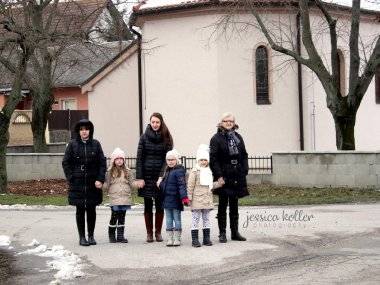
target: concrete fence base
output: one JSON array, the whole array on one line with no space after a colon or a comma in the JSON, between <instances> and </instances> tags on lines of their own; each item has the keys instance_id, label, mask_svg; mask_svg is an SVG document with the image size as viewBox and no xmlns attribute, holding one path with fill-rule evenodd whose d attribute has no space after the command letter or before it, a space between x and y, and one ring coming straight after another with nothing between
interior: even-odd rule
<instances>
[{"instance_id":1,"label":"concrete fence base","mask_svg":"<svg viewBox=\"0 0 380 285\"><path fill-rule=\"evenodd\" d=\"M273 153L273 175L272 180L273 184L280 185L308 187L349 187L376 188L380 186L380 152L346 151L339 151L337 152L303 152Z\"/></svg>"},{"instance_id":2,"label":"concrete fence base","mask_svg":"<svg viewBox=\"0 0 380 285\"><path fill-rule=\"evenodd\" d=\"M260 184L264 183L269 184L289 186L308 187L347 187L376 188L380 188L380 152L350 152L343 151L339 152L301 152L273 153L273 174L250 174L247 178L249 184ZM6 154L8 179L10 181L16 181L42 179L65 179L62 167L63 153L49 153L45 154L27 153L11 154Z\"/></svg>"},{"instance_id":3,"label":"concrete fence base","mask_svg":"<svg viewBox=\"0 0 380 285\"><path fill-rule=\"evenodd\" d=\"M63 153L48 153L44 154L28 153L22 153L18 154L14 153L15 154L7 154L6 157L7 169L8 181L22 181L27 180L50 179L63 179L65 178L62 166Z\"/></svg>"}]
</instances>

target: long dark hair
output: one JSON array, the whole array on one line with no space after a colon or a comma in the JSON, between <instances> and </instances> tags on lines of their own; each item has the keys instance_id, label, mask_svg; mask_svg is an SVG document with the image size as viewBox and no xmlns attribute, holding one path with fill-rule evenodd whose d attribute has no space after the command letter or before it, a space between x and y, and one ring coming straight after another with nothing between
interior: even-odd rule
<instances>
[{"instance_id":1,"label":"long dark hair","mask_svg":"<svg viewBox=\"0 0 380 285\"><path fill-rule=\"evenodd\" d=\"M173 147L173 140L171 134L164 121L163 117L160 113L156 112L154 112L150 117L149 122L153 116L159 119L161 123L160 128L159 130L162 136L165 146Z\"/></svg>"}]
</instances>

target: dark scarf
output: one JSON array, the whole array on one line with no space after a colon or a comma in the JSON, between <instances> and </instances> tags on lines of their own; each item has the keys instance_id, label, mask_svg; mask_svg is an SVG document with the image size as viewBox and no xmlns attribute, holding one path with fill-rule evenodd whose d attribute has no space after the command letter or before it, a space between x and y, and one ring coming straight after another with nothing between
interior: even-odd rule
<instances>
[{"instance_id":1,"label":"dark scarf","mask_svg":"<svg viewBox=\"0 0 380 285\"><path fill-rule=\"evenodd\" d=\"M240 141L236 134L234 130L231 130L226 132L228 147L229 151L229 155L238 155L239 153L238 147L237 147L240 142Z\"/></svg>"},{"instance_id":2,"label":"dark scarf","mask_svg":"<svg viewBox=\"0 0 380 285\"><path fill-rule=\"evenodd\" d=\"M145 131L145 133L147 137L151 142L155 143L159 143L163 141L163 139L160 132L157 132L152 129L149 123Z\"/></svg>"}]
</instances>

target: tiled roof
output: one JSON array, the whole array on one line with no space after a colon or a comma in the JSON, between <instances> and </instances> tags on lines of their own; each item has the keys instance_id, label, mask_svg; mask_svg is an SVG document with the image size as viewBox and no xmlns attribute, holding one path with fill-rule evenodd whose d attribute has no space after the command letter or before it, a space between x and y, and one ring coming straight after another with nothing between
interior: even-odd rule
<instances>
[{"instance_id":1,"label":"tiled roof","mask_svg":"<svg viewBox=\"0 0 380 285\"><path fill-rule=\"evenodd\" d=\"M109 43L97 44L88 43L84 44L72 45L65 49L64 53L59 58L54 70L54 78L53 87L75 87L80 86L85 83L95 74L110 62L132 44L131 42L124 42L120 43L116 42L107 42ZM6 70L4 66L0 64L0 89L10 88L13 78L11 74ZM29 75L33 77L33 74L30 68L28 68ZM24 88L28 88L28 86L24 86Z\"/></svg>"},{"instance_id":2,"label":"tiled roof","mask_svg":"<svg viewBox=\"0 0 380 285\"><path fill-rule=\"evenodd\" d=\"M109 0L80 0L76 1L60 2L55 10L51 5L44 9L44 23L46 23L50 13L54 9L54 15L50 27L50 32L63 32L67 33L80 32L86 32L93 26L100 15L109 4ZM6 15L19 25L22 26L24 25L23 9L15 7L17 8L7 9ZM0 28L0 36L8 32L1 28ZM0 18L6 19L3 14Z\"/></svg>"}]
</instances>

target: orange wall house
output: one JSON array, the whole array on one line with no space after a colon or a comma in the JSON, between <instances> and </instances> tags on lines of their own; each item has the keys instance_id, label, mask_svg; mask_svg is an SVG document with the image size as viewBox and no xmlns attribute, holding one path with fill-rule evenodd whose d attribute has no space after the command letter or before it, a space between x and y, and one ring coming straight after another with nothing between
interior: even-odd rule
<instances>
[{"instance_id":1,"label":"orange wall house","mask_svg":"<svg viewBox=\"0 0 380 285\"><path fill-rule=\"evenodd\" d=\"M0 109L4 107L3 106L5 105L5 95L2 93L0 93Z\"/></svg>"},{"instance_id":2,"label":"orange wall house","mask_svg":"<svg viewBox=\"0 0 380 285\"><path fill-rule=\"evenodd\" d=\"M76 110L88 110L88 99L87 92L82 95L80 87L63 87L61 88L54 88L53 91L55 101L52 107L53 110L63 110L67 109Z\"/></svg>"}]
</instances>

